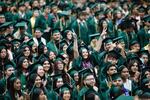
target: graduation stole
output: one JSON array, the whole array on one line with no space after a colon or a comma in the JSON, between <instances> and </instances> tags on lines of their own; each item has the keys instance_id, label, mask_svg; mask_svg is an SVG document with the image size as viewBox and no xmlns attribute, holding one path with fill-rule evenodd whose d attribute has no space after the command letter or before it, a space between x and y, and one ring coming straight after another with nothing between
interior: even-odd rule
<instances>
[{"instance_id":1,"label":"graduation stole","mask_svg":"<svg viewBox=\"0 0 150 100\"><path fill-rule=\"evenodd\" d=\"M98 32L98 26L95 20L96 19L95 16L93 20L94 22L96 32Z\"/></svg>"}]
</instances>

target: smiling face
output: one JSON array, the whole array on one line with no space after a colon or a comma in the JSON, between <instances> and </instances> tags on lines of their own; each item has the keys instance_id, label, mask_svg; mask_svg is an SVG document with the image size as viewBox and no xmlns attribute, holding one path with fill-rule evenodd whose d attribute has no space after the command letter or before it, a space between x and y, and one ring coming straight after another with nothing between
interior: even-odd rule
<instances>
[{"instance_id":1,"label":"smiling face","mask_svg":"<svg viewBox=\"0 0 150 100\"><path fill-rule=\"evenodd\" d=\"M21 90L21 81L18 79L16 79L14 83L14 89L17 90Z\"/></svg>"},{"instance_id":2,"label":"smiling face","mask_svg":"<svg viewBox=\"0 0 150 100\"><path fill-rule=\"evenodd\" d=\"M89 55L88 50L84 48L83 50L82 48L82 57L85 59L87 59Z\"/></svg>"},{"instance_id":3,"label":"smiling face","mask_svg":"<svg viewBox=\"0 0 150 100\"><path fill-rule=\"evenodd\" d=\"M38 75L35 80L35 83L36 87L41 87L41 83L42 83L41 79Z\"/></svg>"},{"instance_id":4,"label":"smiling face","mask_svg":"<svg viewBox=\"0 0 150 100\"><path fill-rule=\"evenodd\" d=\"M69 90L65 90L63 93L63 100L70 100L71 96L71 95Z\"/></svg>"},{"instance_id":5,"label":"smiling face","mask_svg":"<svg viewBox=\"0 0 150 100\"><path fill-rule=\"evenodd\" d=\"M23 64L22 62L22 67L25 69L27 69L29 65L29 63L27 59L24 59Z\"/></svg>"},{"instance_id":6,"label":"smiling face","mask_svg":"<svg viewBox=\"0 0 150 100\"><path fill-rule=\"evenodd\" d=\"M43 67L44 66L38 66L37 74L42 77L43 77L45 73Z\"/></svg>"}]
</instances>

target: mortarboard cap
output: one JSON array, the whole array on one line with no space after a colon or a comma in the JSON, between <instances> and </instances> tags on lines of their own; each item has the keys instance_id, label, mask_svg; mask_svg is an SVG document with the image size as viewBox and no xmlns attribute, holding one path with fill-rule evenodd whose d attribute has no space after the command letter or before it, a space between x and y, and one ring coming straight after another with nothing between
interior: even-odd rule
<instances>
[{"instance_id":1,"label":"mortarboard cap","mask_svg":"<svg viewBox=\"0 0 150 100\"><path fill-rule=\"evenodd\" d=\"M108 43L112 43L113 42L113 38L109 37L106 37L103 41L103 43L107 44Z\"/></svg>"},{"instance_id":2,"label":"mortarboard cap","mask_svg":"<svg viewBox=\"0 0 150 100\"><path fill-rule=\"evenodd\" d=\"M15 27L25 27L26 23L24 22L20 22L16 24Z\"/></svg>"},{"instance_id":3,"label":"mortarboard cap","mask_svg":"<svg viewBox=\"0 0 150 100\"><path fill-rule=\"evenodd\" d=\"M112 76L112 80L116 80L120 78L121 78L120 73L114 73Z\"/></svg>"},{"instance_id":4,"label":"mortarboard cap","mask_svg":"<svg viewBox=\"0 0 150 100\"><path fill-rule=\"evenodd\" d=\"M14 61L10 61L8 62L4 65L4 67L5 65L4 70L6 70L11 67L16 68L16 65Z\"/></svg>"},{"instance_id":5,"label":"mortarboard cap","mask_svg":"<svg viewBox=\"0 0 150 100\"><path fill-rule=\"evenodd\" d=\"M52 34L59 33L60 33L60 29L58 28L56 28L52 30Z\"/></svg>"},{"instance_id":6,"label":"mortarboard cap","mask_svg":"<svg viewBox=\"0 0 150 100\"><path fill-rule=\"evenodd\" d=\"M146 8L145 7L141 5L138 9L139 12L142 13L146 12Z\"/></svg>"},{"instance_id":7,"label":"mortarboard cap","mask_svg":"<svg viewBox=\"0 0 150 100\"><path fill-rule=\"evenodd\" d=\"M0 50L5 49L9 48L3 43L0 43Z\"/></svg>"},{"instance_id":8,"label":"mortarboard cap","mask_svg":"<svg viewBox=\"0 0 150 100\"><path fill-rule=\"evenodd\" d=\"M134 45L135 44L139 44L139 43L136 39L132 39L131 41L130 39L130 47Z\"/></svg>"},{"instance_id":9,"label":"mortarboard cap","mask_svg":"<svg viewBox=\"0 0 150 100\"><path fill-rule=\"evenodd\" d=\"M58 12L58 16L62 17L65 16L69 16L71 14L67 11L60 11L62 12Z\"/></svg>"},{"instance_id":10,"label":"mortarboard cap","mask_svg":"<svg viewBox=\"0 0 150 100\"><path fill-rule=\"evenodd\" d=\"M99 10L95 12L95 16L102 15L104 14L103 10Z\"/></svg>"},{"instance_id":11,"label":"mortarboard cap","mask_svg":"<svg viewBox=\"0 0 150 100\"><path fill-rule=\"evenodd\" d=\"M100 36L100 33L95 33L97 34L93 34L89 35L90 40L97 38L101 37Z\"/></svg>"},{"instance_id":12,"label":"mortarboard cap","mask_svg":"<svg viewBox=\"0 0 150 100\"><path fill-rule=\"evenodd\" d=\"M1 28L6 28L14 24L12 23L14 22L7 22L3 23L0 27Z\"/></svg>"},{"instance_id":13,"label":"mortarboard cap","mask_svg":"<svg viewBox=\"0 0 150 100\"><path fill-rule=\"evenodd\" d=\"M75 68L71 68L70 71L69 69L67 73L73 78L75 73L79 73L78 72Z\"/></svg>"},{"instance_id":14,"label":"mortarboard cap","mask_svg":"<svg viewBox=\"0 0 150 100\"><path fill-rule=\"evenodd\" d=\"M30 48L31 48L34 43L33 37L32 39L30 39L27 43L28 46L29 44Z\"/></svg>"},{"instance_id":15,"label":"mortarboard cap","mask_svg":"<svg viewBox=\"0 0 150 100\"><path fill-rule=\"evenodd\" d=\"M144 55L142 54L148 55L149 58L149 54L150 55L148 50L145 50L145 48L143 48L139 51L138 55L139 53L139 56Z\"/></svg>"},{"instance_id":16,"label":"mortarboard cap","mask_svg":"<svg viewBox=\"0 0 150 100\"><path fill-rule=\"evenodd\" d=\"M122 56L121 55L121 54L115 50L114 49L110 51L109 51L106 53L108 57L110 56L117 59Z\"/></svg>"},{"instance_id":17,"label":"mortarboard cap","mask_svg":"<svg viewBox=\"0 0 150 100\"><path fill-rule=\"evenodd\" d=\"M13 39L11 42L14 44L21 43L21 40L19 39Z\"/></svg>"},{"instance_id":18,"label":"mortarboard cap","mask_svg":"<svg viewBox=\"0 0 150 100\"><path fill-rule=\"evenodd\" d=\"M135 97L131 96L120 95L120 96L115 99L118 100L134 100L134 98Z\"/></svg>"},{"instance_id":19,"label":"mortarboard cap","mask_svg":"<svg viewBox=\"0 0 150 100\"><path fill-rule=\"evenodd\" d=\"M79 75L81 75L83 80L89 75L94 75L94 72L92 68L86 68L88 69L84 69L79 71Z\"/></svg>"},{"instance_id":20,"label":"mortarboard cap","mask_svg":"<svg viewBox=\"0 0 150 100\"><path fill-rule=\"evenodd\" d=\"M59 94L61 93L61 94L65 92L63 91L69 90L69 92L72 88L73 87L68 84L66 83L64 84L58 88L54 90Z\"/></svg>"},{"instance_id":21,"label":"mortarboard cap","mask_svg":"<svg viewBox=\"0 0 150 100\"><path fill-rule=\"evenodd\" d=\"M145 22L150 22L150 15L146 15L141 19Z\"/></svg>"},{"instance_id":22,"label":"mortarboard cap","mask_svg":"<svg viewBox=\"0 0 150 100\"><path fill-rule=\"evenodd\" d=\"M114 44L116 42L124 42L123 37L124 36L119 36L121 37L114 38L113 40Z\"/></svg>"}]
</instances>

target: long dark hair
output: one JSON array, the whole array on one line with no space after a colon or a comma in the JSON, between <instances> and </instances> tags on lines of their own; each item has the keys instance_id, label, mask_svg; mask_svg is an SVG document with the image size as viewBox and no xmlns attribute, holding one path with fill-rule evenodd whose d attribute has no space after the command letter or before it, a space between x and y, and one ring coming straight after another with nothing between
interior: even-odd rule
<instances>
[{"instance_id":1,"label":"long dark hair","mask_svg":"<svg viewBox=\"0 0 150 100\"><path fill-rule=\"evenodd\" d=\"M18 69L17 75L21 76L19 75L22 74L22 65L24 60L27 59L27 60L29 59L23 56L19 58L17 66L17 71Z\"/></svg>"},{"instance_id":2,"label":"long dark hair","mask_svg":"<svg viewBox=\"0 0 150 100\"><path fill-rule=\"evenodd\" d=\"M35 88L33 91L31 98L31 100L39 100L39 96L43 90L40 88Z\"/></svg>"},{"instance_id":3,"label":"long dark hair","mask_svg":"<svg viewBox=\"0 0 150 100\"><path fill-rule=\"evenodd\" d=\"M19 94L19 97L22 95L21 90L16 91L15 89L14 88L14 84L16 81L17 79L21 80L19 78L15 77L13 77L8 80L7 88L11 98L13 99L11 100L16 100L15 95L16 92Z\"/></svg>"}]
</instances>

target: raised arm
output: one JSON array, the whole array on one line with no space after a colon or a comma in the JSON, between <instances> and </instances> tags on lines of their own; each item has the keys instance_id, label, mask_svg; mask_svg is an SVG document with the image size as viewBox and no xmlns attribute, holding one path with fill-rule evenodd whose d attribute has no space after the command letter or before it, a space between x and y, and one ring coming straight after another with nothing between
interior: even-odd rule
<instances>
[{"instance_id":1,"label":"raised arm","mask_svg":"<svg viewBox=\"0 0 150 100\"><path fill-rule=\"evenodd\" d=\"M98 39L97 44L95 49L98 53L101 48L103 39L106 37L107 31L106 33L107 28L106 28L104 29L103 30L101 34L100 33L99 40Z\"/></svg>"},{"instance_id":2,"label":"raised arm","mask_svg":"<svg viewBox=\"0 0 150 100\"><path fill-rule=\"evenodd\" d=\"M74 58L75 58L79 57L78 44L77 40L77 36L76 33L73 33L73 40L74 38L73 48Z\"/></svg>"}]
</instances>

